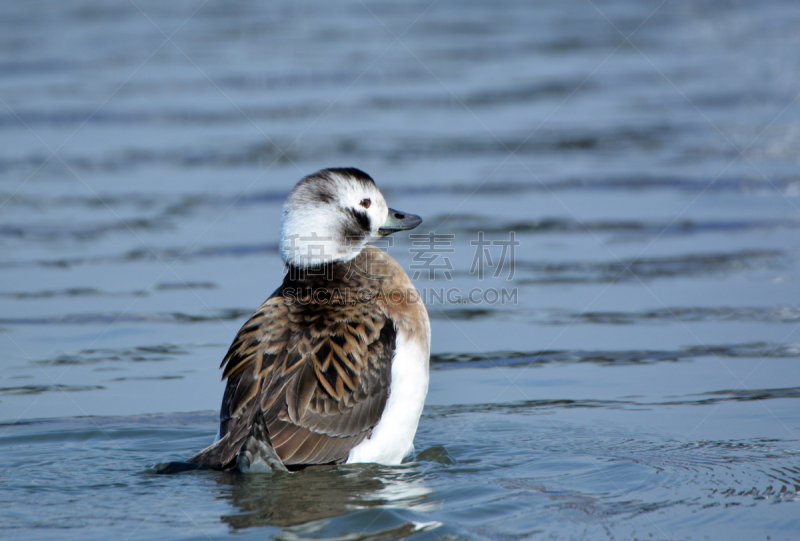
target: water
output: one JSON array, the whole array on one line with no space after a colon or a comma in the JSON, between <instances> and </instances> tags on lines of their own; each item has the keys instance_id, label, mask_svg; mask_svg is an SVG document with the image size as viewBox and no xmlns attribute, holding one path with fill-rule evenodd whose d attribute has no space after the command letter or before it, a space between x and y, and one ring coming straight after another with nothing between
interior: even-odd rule
<instances>
[{"instance_id":1,"label":"water","mask_svg":"<svg viewBox=\"0 0 800 541\"><path fill-rule=\"evenodd\" d=\"M800 99L800 6L793 2L590 2L394 3L56 2L2 3L0 52L0 530L13 539L216 539L468 539L796 539L800 526L800 287ZM277 246L281 203L297 179L323 166L358 166L373 175L392 206L425 217L417 233L447 234L432 278L407 235L397 235L389 250L413 276L428 305L433 327L431 387L412 462L396 467L365 465L310 469L290 476L262 477L210 472L155 475L160 464L183 459L210 443L222 391L217 366L238 327L282 279ZM492 244L480 279L472 241L509 241L512 230L518 242L512 263Z\"/></svg>"}]
</instances>

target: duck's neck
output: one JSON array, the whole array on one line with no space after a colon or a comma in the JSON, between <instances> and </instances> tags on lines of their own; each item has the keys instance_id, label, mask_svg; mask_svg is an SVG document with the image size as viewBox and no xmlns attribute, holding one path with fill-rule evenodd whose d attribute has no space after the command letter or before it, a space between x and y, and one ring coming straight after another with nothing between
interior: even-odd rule
<instances>
[{"instance_id":1,"label":"duck's neck","mask_svg":"<svg viewBox=\"0 0 800 541\"><path fill-rule=\"evenodd\" d=\"M363 302L372 298L379 292L381 285L381 276L370 273L366 258L363 253L348 261L326 262L314 267L304 267L287 264L283 285L284 296L292 296L316 304L350 304L356 302Z\"/></svg>"}]
</instances>

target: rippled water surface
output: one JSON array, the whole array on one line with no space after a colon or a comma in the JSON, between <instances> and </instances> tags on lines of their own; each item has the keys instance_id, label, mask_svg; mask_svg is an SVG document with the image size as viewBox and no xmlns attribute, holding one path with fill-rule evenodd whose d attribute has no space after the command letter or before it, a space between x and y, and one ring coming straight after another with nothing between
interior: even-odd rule
<instances>
[{"instance_id":1,"label":"rippled water surface","mask_svg":"<svg viewBox=\"0 0 800 541\"><path fill-rule=\"evenodd\" d=\"M796 539L800 528L800 121L800 6L795 2L572 0L565 2L303 2L143 1L63 2L3 2L0 39L0 532L12 539L349 539ZM280 282L283 269L277 250L281 202L304 174L336 165L361 167L375 178L391 206L424 216L418 232L440 234L435 272L425 266L419 240L398 234L388 251L409 271L427 304L433 327L431 387L410 463L395 467L368 465L311 468L293 475L267 476L204 472L156 475L161 464L184 459L212 441L222 389L217 366L240 325ZM514 232L515 254L501 252Z\"/></svg>"}]
</instances>

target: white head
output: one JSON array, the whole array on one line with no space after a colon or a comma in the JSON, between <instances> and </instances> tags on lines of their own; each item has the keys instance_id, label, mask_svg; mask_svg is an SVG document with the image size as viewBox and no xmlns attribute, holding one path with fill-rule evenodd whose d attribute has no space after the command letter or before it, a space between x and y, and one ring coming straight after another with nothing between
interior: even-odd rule
<instances>
[{"instance_id":1,"label":"white head","mask_svg":"<svg viewBox=\"0 0 800 541\"><path fill-rule=\"evenodd\" d=\"M356 168L333 168L319 171L302 179L293 189L284 204L281 226L280 251L282 259L288 264L302 268L337 261L347 261L355 257L367 243L377 240L395 231L411 229L421 223L420 217L390 209L371 177Z\"/></svg>"}]
</instances>

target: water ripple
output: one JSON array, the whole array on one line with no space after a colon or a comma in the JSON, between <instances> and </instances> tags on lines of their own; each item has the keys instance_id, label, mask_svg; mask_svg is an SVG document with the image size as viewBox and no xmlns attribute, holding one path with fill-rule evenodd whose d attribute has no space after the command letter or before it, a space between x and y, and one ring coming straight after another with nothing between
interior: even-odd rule
<instances>
[{"instance_id":1,"label":"water ripple","mask_svg":"<svg viewBox=\"0 0 800 541\"><path fill-rule=\"evenodd\" d=\"M49 259L11 261L0 262L0 268L14 268L36 266L48 268L69 268L82 265L112 264L127 263L137 261L158 261L170 266L179 260L183 261L200 258L227 257L237 257L268 253L278 253L278 243L259 243L257 244L230 244L215 246L208 246L196 249L186 248L149 248L133 249L121 254L90 257L79 256Z\"/></svg>"},{"instance_id":2,"label":"water ripple","mask_svg":"<svg viewBox=\"0 0 800 541\"><path fill-rule=\"evenodd\" d=\"M515 282L521 285L530 284L599 283L610 283L706 275L725 274L750 270L778 270L784 268L790 260L790 254L786 251L753 249L724 253L706 253L656 257L627 258L623 260L592 262L537 262L515 261L515 270L528 273L534 276L516 278Z\"/></svg>"},{"instance_id":3,"label":"water ripple","mask_svg":"<svg viewBox=\"0 0 800 541\"><path fill-rule=\"evenodd\" d=\"M457 353L431 354L431 365L433 369L478 368L505 366L522 366L555 363L593 363L605 365L648 364L660 362L671 362L686 361L706 357L739 358L800 358L800 343L787 343L779 344L764 342L711 346L693 346L678 350L665 351L651 350L586 351L578 350L523 352L498 352L481 354Z\"/></svg>"},{"instance_id":4,"label":"water ripple","mask_svg":"<svg viewBox=\"0 0 800 541\"><path fill-rule=\"evenodd\" d=\"M800 386L790 388L766 389L740 389L711 391L699 394L687 395L679 399L647 400L621 399L545 399L523 400L510 403L471 404L454 406L447 412L460 414L473 413L498 412L517 413L533 410L592 408L613 409L654 409L665 406L703 406L731 402L760 401L774 399L795 399L800 398Z\"/></svg>"},{"instance_id":5,"label":"water ripple","mask_svg":"<svg viewBox=\"0 0 800 541\"><path fill-rule=\"evenodd\" d=\"M584 234L589 233L615 233L627 236L647 237L656 236L678 236L720 232L767 231L778 229L800 229L800 220L792 219L766 219L750 220L744 219L710 220L651 221L629 220L592 220L580 221L569 218L545 218L526 221L514 221L500 222L476 215L457 215L455 216L440 216L431 218L432 223L443 222L446 218L449 230L467 233L506 234L510 232L531 234L566 233Z\"/></svg>"},{"instance_id":6,"label":"water ripple","mask_svg":"<svg viewBox=\"0 0 800 541\"><path fill-rule=\"evenodd\" d=\"M166 221L158 219L135 218L137 219L117 220L100 223L83 225L74 223L68 224L61 223L55 224L30 223L22 224L12 224L0 225L0 237L7 237L31 241L50 242L67 239L82 241L95 240L107 234L117 232L162 231L173 228Z\"/></svg>"},{"instance_id":7,"label":"water ripple","mask_svg":"<svg viewBox=\"0 0 800 541\"><path fill-rule=\"evenodd\" d=\"M180 355L186 355L191 352L184 347L173 344L160 344L149 346L140 346L132 348L98 348L88 349L72 354L60 354L54 357L35 361L36 365L51 366L69 366L77 364L87 365L105 362L142 362L169 361Z\"/></svg>"},{"instance_id":8,"label":"water ripple","mask_svg":"<svg viewBox=\"0 0 800 541\"><path fill-rule=\"evenodd\" d=\"M0 318L0 325L87 325L125 323L192 323L214 321L236 321L252 314L253 309L224 309L205 314L190 314L182 312L162 313L142 313L120 312L72 314L22 318Z\"/></svg>"},{"instance_id":9,"label":"water ripple","mask_svg":"<svg viewBox=\"0 0 800 541\"><path fill-rule=\"evenodd\" d=\"M559 310L531 310L520 308L509 314L493 308L435 306L435 309L429 309L429 314L432 320L464 321L511 318L524 320L539 325L562 325L583 324L618 325L633 325L650 323L693 322L715 322L737 321L784 324L800 322L800 306L740 307L672 307L636 312L612 311L594 311L574 312Z\"/></svg>"},{"instance_id":10,"label":"water ripple","mask_svg":"<svg viewBox=\"0 0 800 541\"><path fill-rule=\"evenodd\" d=\"M39 394L47 392L76 392L96 390L102 390L106 387L95 385L73 385L51 384L49 385L27 385L7 387L0 387L0 394L17 395L24 395Z\"/></svg>"}]
</instances>

